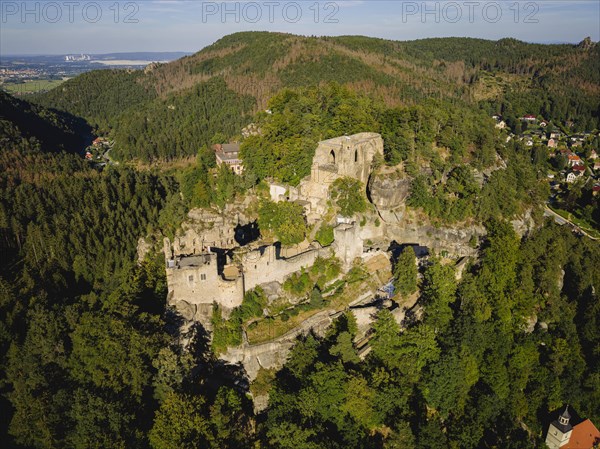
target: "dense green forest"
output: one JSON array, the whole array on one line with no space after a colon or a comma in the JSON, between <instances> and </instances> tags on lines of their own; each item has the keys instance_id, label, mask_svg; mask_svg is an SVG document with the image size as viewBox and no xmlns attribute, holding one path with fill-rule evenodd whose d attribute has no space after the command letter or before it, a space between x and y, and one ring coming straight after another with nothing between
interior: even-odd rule
<instances>
[{"instance_id":1,"label":"dense green forest","mask_svg":"<svg viewBox=\"0 0 600 449\"><path fill-rule=\"evenodd\" d=\"M66 111L76 116L85 118L89 124L105 132L109 132L115 124L116 119L128 109L141 105L155 98L156 94L155 90L144 86L140 81L143 77L143 73L137 71L117 70L99 70L85 73L40 96L35 100L44 106Z\"/></svg>"},{"instance_id":2,"label":"dense green forest","mask_svg":"<svg viewBox=\"0 0 600 449\"><path fill-rule=\"evenodd\" d=\"M540 211L549 194L544 157L514 141L507 143L488 116L498 111L512 118L530 112L560 122L572 119L579 128L598 127L599 46L533 45L511 40L433 39L405 43L359 37L307 38L275 33L241 33L226 37L193 56L143 72L103 71L83 75L28 103L0 92L0 442L8 448L296 449L489 448L541 448L548 423L567 402L581 416L600 424L600 245L542 218ZM372 351L362 360L352 342L358 327L351 313L342 314L324 336L299 336L282 370L260 373L262 391L270 395L267 409L256 415L243 369L218 360L215 353L242 341L241 322L262 315L267 299L260 291L251 292L227 321L214 308L214 340L198 325L181 335L182 318L167 305L166 274L160 248L163 236L173 236L190 207L220 209L269 177L295 185L307 174L318 140L361 131L379 131L385 140L385 164L400 167L412 183L408 207L422 211L435 226L470 221L484 224L488 234L473 245L478 251L458 280L452 262L433 256L416 270L414 251L405 249L395 263L395 286L403 297L418 293L423 316L408 314L401 327L387 309L378 312L369 342ZM259 203L258 226L285 243L297 243L310 233L297 203ZM84 162L82 151L91 140L92 130L115 139L114 156L123 160L161 160L195 156L197 161L183 170L139 169L123 165ZM262 133L246 138L242 146L246 172L240 178L225 167L217 168L209 145L234 137L252 120ZM306 308L324 307L318 282L338 276L340 267L322 260L310 270L290 277L282 288L311 296ZM330 191L340 212L351 215L367 209L363 184L343 178ZM530 208L537 227L520 239L509 221ZM314 236L325 245L332 243L333 229L324 224ZM143 237L154 247L146 254L137 254L138 238ZM563 60L569 68L556 70Z\"/></svg>"},{"instance_id":3,"label":"dense green forest","mask_svg":"<svg viewBox=\"0 0 600 449\"><path fill-rule=\"evenodd\" d=\"M193 155L219 131L228 139L238 137L242 127L249 123L251 114L262 110L272 96L283 88L301 88L336 82L381 104L409 107L434 98L449 104L469 107L482 106L486 114L499 113L511 118L533 113L558 123L573 122L576 130L592 130L599 125L600 46L596 44L575 46L529 44L511 39L492 41L463 38L430 39L402 42L355 36L333 37L304 37L278 33L244 32L227 36L193 55L140 72L104 70L84 74L47 93L34 97L35 102L84 118L102 134L112 135L116 140L115 155L122 159L161 160Z\"/></svg>"},{"instance_id":4,"label":"dense green forest","mask_svg":"<svg viewBox=\"0 0 600 449\"><path fill-rule=\"evenodd\" d=\"M172 159L195 155L202 146L209 145L216 134L235 135L251 120L251 112L255 102L253 98L248 96L240 96L228 89L222 78L215 78L180 93L170 95L165 99L159 99L137 106L129 113L119 117L114 135L118 144L112 154L119 159L140 159L149 160L163 158Z\"/></svg>"},{"instance_id":5,"label":"dense green forest","mask_svg":"<svg viewBox=\"0 0 600 449\"><path fill-rule=\"evenodd\" d=\"M407 204L414 208L420 208L435 222L449 224L473 219L482 223L492 218L510 219L543 204L549 194L544 172L540 174L532 162L531 153L518 143L506 144L491 120L483 111L436 100L425 101L415 106L386 108L366 97L334 83L312 88L285 89L271 99L269 103L270 113L261 113L256 117L263 134L245 139L242 149L247 181L271 178L284 182L295 184L308 175L318 141L336 136L367 131L379 131L384 139L385 159L389 165L402 164L411 181L411 193ZM474 167L481 174L486 171L487 182L475 180ZM506 169L499 169L499 164L506 164Z\"/></svg>"},{"instance_id":6,"label":"dense green forest","mask_svg":"<svg viewBox=\"0 0 600 449\"><path fill-rule=\"evenodd\" d=\"M33 149L40 149L46 152L80 151L91 142L91 130L84 120L67 113L62 113L19 100L0 90L0 143L4 148L11 147L17 147L24 150Z\"/></svg>"},{"instance_id":7,"label":"dense green forest","mask_svg":"<svg viewBox=\"0 0 600 449\"><path fill-rule=\"evenodd\" d=\"M283 448L449 448L520 448L541 447L541 437L550 413L567 401L583 415L597 421L599 412L598 335L596 328L600 311L593 289L599 280L597 266L600 254L597 244L576 239L565 230L554 226L546 226L521 244L509 225L491 221L487 241L478 264L471 267L461 282L456 282L452 268L434 259L424 270L421 291L425 304L423 321L410 324L402 331L388 311L379 312L371 341L372 351L363 363L350 343L357 327L350 315L342 317L322 340L311 335L296 345L284 369L277 374L263 428L268 447ZM525 318L534 315L549 326L526 331ZM558 282L561 268L566 271L562 291Z\"/></svg>"},{"instance_id":8,"label":"dense green forest","mask_svg":"<svg viewBox=\"0 0 600 449\"><path fill-rule=\"evenodd\" d=\"M164 270L161 257L134 264L136 236L148 233L158 224L165 197L176 187L166 178L111 168L101 174L72 160L73 156L3 149L2 181L2 244L3 260L0 290L3 409L10 410L2 424L10 447L61 448L113 447L192 448L379 448L416 447L420 448L539 447L549 414L567 402L583 416L600 420L599 334L600 308L596 292L600 282L600 247L594 242L574 236L568 230L549 223L521 242L508 224L491 220L479 259L457 282L452 267L434 259L424 269L420 289L424 306L424 320L409 322L402 330L386 310L379 313L374 329L371 354L362 362L351 342L357 328L350 315L342 316L324 338L309 335L296 344L284 369L274 375L269 409L256 417L247 396L234 383L241 373L216 361L201 329L192 330L190 351L181 351L176 317L167 309ZM251 296L240 310L241 316L257 313ZM540 324L528 330L527 320L534 315Z\"/></svg>"}]
</instances>

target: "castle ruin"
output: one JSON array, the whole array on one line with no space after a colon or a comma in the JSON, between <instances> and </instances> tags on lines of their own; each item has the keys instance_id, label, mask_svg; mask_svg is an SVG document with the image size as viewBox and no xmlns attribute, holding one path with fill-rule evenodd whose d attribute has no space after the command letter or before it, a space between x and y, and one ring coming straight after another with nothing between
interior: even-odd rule
<instances>
[{"instance_id":1,"label":"castle ruin","mask_svg":"<svg viewBox=\"0 0 600 449\"><path fill-rule=\"evenodd\" d=\"M329 198L329 188L336 179L344 177L351 177L359 180L366 186L372 171L373 161L378 153L383 159L384 149L383 140L378 133L361 133L356 135L338 137L320 142L317 147L311 168L311 175L302 181L298 189L298 198L310 203L310 212L306 215L310 224L319 221L327 209L327 202Z\"/></svg>"},{"instance_id":2,"label":"castle ruin","mask_svg":"<svg viewBox=\"0 0 600 449\"><path fill-rule=\"evenodd\" d=\"M246 292L266 283L275 282L283 283L287 277L305 268L310 268L318 257L326 258L335 255L348 271L354 260L363 254L363 241L359 234L358 225L352 222L338 224L334 229L334 243L325 249L315 242L296 248L283 248L278 243L258 247L242 246L235 241L235 233L232 227L219 218L201 217L198 221L210 224L199 233L189 228L185 235L174 240L164 239L164 248L168 287L168 300L188 320L198 321L210 329L213 304L219 304L226 318L237 307L241 305ZM271 188L271 196L278 201L298 201L304 204L309 222L318 223L326 211L330 184L336 179L346 176L358 179L366 185L370 176L372 164L376 154L383 155L383 141L378 133L362 133L352 136L344 136L320 142L316 151L310 176L303 180L298 189L276 186Z\"/></svg>"}]
</instances>

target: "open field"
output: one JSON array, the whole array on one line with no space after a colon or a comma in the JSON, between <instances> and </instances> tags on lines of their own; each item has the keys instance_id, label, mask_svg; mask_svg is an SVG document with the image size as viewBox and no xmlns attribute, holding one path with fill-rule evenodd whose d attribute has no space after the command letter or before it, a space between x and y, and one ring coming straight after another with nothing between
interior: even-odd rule
<instances>
[{"instance_id":1,"label":"open field","mask_svg":"<svg viewBox=\"0 0 600 449\"><path fill-rule=\"evenodd\" d=\"M21 94L34 93L42 91L48 91L60 85L67 80L29 80L24 83L17 84L13 83L4 84L0 85L0 89L1 88L11 94Z\"/></svg>"}]
</instances>

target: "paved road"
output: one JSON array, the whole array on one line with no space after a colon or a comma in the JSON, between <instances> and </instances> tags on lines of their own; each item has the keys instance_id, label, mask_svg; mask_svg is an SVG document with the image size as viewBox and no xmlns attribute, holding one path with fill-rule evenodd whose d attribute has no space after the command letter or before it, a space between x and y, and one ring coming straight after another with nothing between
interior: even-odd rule
<instances>
[{"instance_id":1,"label":"paved road","mask_svg":"<svg viewBox=\"0 0 600 449\"><path fill-rule=\"evenodd\" d=\"M544 216L554 218L555 222L559 224L559 225L563 225L568 224L587 237L593 240L599 240L599 239L590 235L574 223L566 219L558 214L552 210L546 205L544 213Z\"/></svg>"},{"instance_id":2,"label":"paved road","mask_svg":"<svg viewBox=\"0 0 600 449\"><path fill-rule=\"evenodd\" d=\"M109 148L103 155L103 157L107 162L110 165L118 165L119 163L111 159L110 154L109 154L112 149L113 148Z\"/></svg>"}]
</instances>

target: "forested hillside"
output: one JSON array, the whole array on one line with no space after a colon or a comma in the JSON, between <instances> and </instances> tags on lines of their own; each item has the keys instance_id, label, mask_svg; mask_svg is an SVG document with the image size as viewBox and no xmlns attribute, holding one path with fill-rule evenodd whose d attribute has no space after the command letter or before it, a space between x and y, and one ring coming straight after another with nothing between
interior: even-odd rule
<instances>
[{"instance_id":1,"label":"forested hillside","mask_svg":"<svg viewBox=\"0 0 600 449\"><path fill-rule=\"evenodd\" d=\"M144 73L125 70L99 70L83 74L42 95L37 99L40 104L70 113L76 116L85 118L89 124L105 132L111 130L119 116L131 108L146 103L156 97L155 90L143 86L140 82Z\"/></svg>"},{"instance_id":2,"label":"forested hillside","mask_svg":"<svg viewBox=\"0 0 600 449\"><path fill-rule=\"evenodd\" d=\"M583 417L600 424L600 245L567 226L559 226L541 214L549 195L547 148L507 139L489 115L501 112L509 122L523 114L539 114L561 126L569 119L582 130L599 126L599 45L532 45L512 40L434 39L401 43L361 37L312 38L272 33L240 33L226 37L194 55L141 72L105 71L83 74L30 103L0 94L0 446L18 449L322 449L493 449L542 449L547 425L568 402L576 421ZM342 311L324 335L299 336L282 370L262 370L250 386L242 368L217 359L213 349L243 342L242 322L259 317L266 323L267 296L258 290L249 293L226 321L215 307L213 343L200 324L182 330L182 318L168 303L162 239L174 236L190 208L201 207L223 214L228 203L244 198L264 235L295 245L312 232L325 247L333 242L333 227L309 228L299 203L258 203L258 194L268 196L267 178L296 186L308 173L318 140L365 130L381 133L385 156L372 165L407 180L406 211L424 225L443 226L482 224L488 234L469 242L474 254L458 277L454 259L434 254L416 264L415 254L405 250L393 263L399 295L416 297L418 314L408 310L401 326L386 308L375 315L366 358L352 343L359 330L353 314ZM322 262L283 281L282 289L304 291L315 311L328 301L319 289L340 274L340 265ZM332 199L347 216L375 217L360 181L342 177L332 187ZM224 165L217 167L209 144L236 138L250 121L261 131L243 139L244 176L236 176ZM195 155L180 166L85 161L81 152L91 140L92 129L115 140L111 155L121 160L164 161ZM530 211L534 225L520 238L510 222ZM266 410L256 414L250 393L270 394ZM600 216L600 203L588 186L591 215ZM373 276L359 266L353 266L347 277Z\"/></svg>"},{"instance_id":3,"label":"forested hillside","mask_svg":"<svg viewBox=\"0 0 600 449\"><path fill-rule=\"evenodd\" d=\"M39 103L83 117L103 133L113 133L117 141L117 154L124 159L170 159L196 153L198 147L210 141L214 134L213 126L200 127L195 122L208 111L219 120L228 138L239 135L240 123L247 122L251 113L265 108L269 98L284 87L299 88L335 81L388 106L410 106L429 98L447 100L449 104L482 105L488 113L501 113L509 119L531 113L561 123L570 120L580 129L592 129L598 126L599 117L600 47L596 44L578 46L528 44L511 39L504 39L497 42L463 38L434 39L406 42L397 42L356 36L338 37L303 37L279 33L245 32L227 36L194 55L141 72L101 71L85 74L36 99ZM214 97L208 80L227 83L228 93L222 98ZM179 139L174 148L155 144L175 137ZM203 96L204 106L199 110L198 96ZM159 118L164 126L152 126ZM145 136L142 144L138 139L141 132ZM232 98L233 93L241 95L240 100Z\"/></svg>"},{"instance_id":4,"label":"forested hillside","mask_svg":"<svg viewBox=\"0 0 600 449\"><path fill-rule=\"evenodd\" d=\"M569 230L549 223L521 242L507 222L491 221L478 259L457 282L452 267L435 258L424 268L419 286L425 316L401 329L387 310L379 313L374 328L371 354L362 362L351 342L357 327L351 315L342 315L324 338L310 335L296 344L283 371L265 374L271 397L267 412L256 417L240 383L242 373L215 361L202 330L192 330L190 350L181 350L176 317L166 306L166 287L162 257L135 264L136 238L164 226L165 201L177 187L170 178L113 167L97 173L75 156L2 148L1 208L0 339L3 402L2 441L10 448L209 448L338 449L439 448L540 448L547 420L565 403L596 422L600 419L599 335L600 309L598 300L600 253L597 243L574 236ZM527 318L534 317L539 324L530 329Z\"/></svg>"},{"instance_id":5,"label":"forested hillside","mask_svg":"<svg viewBox=\"0 0 600 449\"><path fill-rule=\"evenodd\" d=\"M84 120L66 113L55 111L23 101L19 100L0 90L0 150L16 147L23 149L40 149L47 152L58 152L62 151L79 152L91 141L91 130Z\"/></svg>"}]
</instances>

